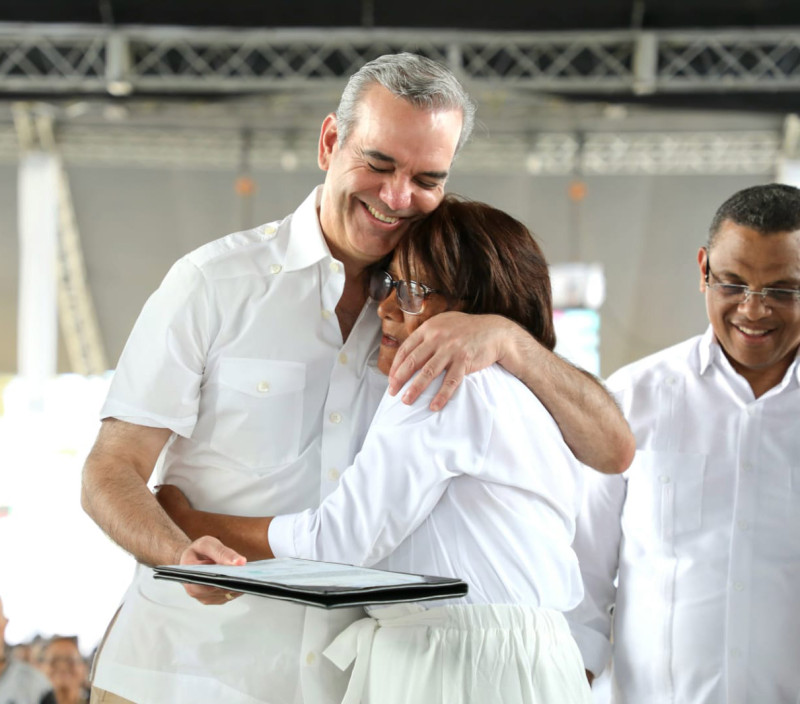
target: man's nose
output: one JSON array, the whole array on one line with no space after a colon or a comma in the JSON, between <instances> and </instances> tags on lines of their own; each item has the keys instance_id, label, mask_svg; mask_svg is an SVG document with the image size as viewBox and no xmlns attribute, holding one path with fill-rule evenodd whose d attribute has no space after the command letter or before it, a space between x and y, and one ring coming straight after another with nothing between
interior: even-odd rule
<instances>
[{"instance_id":1,"label":"man's nose","mask_svg":"<svg viewBox=\"0 0 800 704\"><path fill-rule=\"evenodd\" d=\"M381 199L391 210L396 212L401 211L410 207L412 198L412 189L411 185L406 177L395 175L384 183L380 195Z\"/></svg>"},{"instance_id":2,"label":"man's nose","mask_svg":"<svg viewBox=\"0 0 800 704\"><path fill-rule=\"evenodd\" d=\"M748 318L753 319L757 319L769 315L771 309L764 296L761 293L748 290L743 301L738 306L743 309Z\"/></svg>"}]
</instances>

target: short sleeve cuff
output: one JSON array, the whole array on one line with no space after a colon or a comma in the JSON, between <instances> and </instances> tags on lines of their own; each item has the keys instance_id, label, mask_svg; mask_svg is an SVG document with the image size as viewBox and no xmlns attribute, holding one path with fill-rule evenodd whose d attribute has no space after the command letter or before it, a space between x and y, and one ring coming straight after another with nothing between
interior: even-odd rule
<instances>
[{"instance_id":1,"label":"short sleeve cuff","mask_svg":"<svg viewBox=\"0 0 800 704\"><path fill-rule=\"evenodd\" d=\"M168 429L180 436L187 438L191 437L196 421L196 417L175 418L153 413L148 413L132 407L117 400L109 397L101 408L100 415L101 420L113 418L141 426Z\"/></svg>"}]
</instances>

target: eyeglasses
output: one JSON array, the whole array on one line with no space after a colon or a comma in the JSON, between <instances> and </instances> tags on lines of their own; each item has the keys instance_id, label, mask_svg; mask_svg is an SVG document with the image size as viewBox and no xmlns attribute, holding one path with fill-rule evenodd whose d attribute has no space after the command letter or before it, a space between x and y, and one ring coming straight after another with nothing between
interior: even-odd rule
<instances>
[{"instance_id":1,"label":"eyeglasses","mask_svg":"<svg viewBox=\"0 0 800 704\"><path fill-rule=\"evenodd\" d=\"M420 315L423 311L426 299L433 294L442 293L416 281L408 280L395 280L387 271L375 270L370 276L369 291L369 296L377 302L381 302L390 296L393 289L397 292L398 305L403 312L413 315Z\"/></svg>"},{"instance_id":2,"label":"eyeglasses","mask_svg":"<svg viewBox=\"0 0 800 704\"><path fill-rule=\"evenodd\" d=\"M706 286L723 299L737 305L746 304L753 295L760 296L762 304L771 309L786 309L795 305L800 299L800 289L763 288L758 292L745 285L719 282L715 283L709 283L709 275L716 277L710 269L710 261L707 253L705 280Z\"/></svg>"}]
</instances>

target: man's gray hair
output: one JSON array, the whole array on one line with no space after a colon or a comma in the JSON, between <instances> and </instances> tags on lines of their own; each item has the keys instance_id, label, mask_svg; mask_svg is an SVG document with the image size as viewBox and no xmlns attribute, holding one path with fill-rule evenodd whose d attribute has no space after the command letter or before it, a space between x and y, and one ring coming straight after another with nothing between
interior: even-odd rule
<instances>
[{"instance_id":1,"label":"man's gray hair","mask_svg":"<svg viewBox=\"0 0 800 704\"><path fill-rule=\"evenodd\" d=\"M422 56L406 52L379 57L369 62L351 76L342 94L336 113L339 145L343 145L357 121L360 102L366 90L378 83L395 95L407 101L417 108L431 110L461 110L463 117L462 128L456 148L456 153L470 137L474 125L476 105L453 73L444 65Z\"/></svg>"}]
</instances>

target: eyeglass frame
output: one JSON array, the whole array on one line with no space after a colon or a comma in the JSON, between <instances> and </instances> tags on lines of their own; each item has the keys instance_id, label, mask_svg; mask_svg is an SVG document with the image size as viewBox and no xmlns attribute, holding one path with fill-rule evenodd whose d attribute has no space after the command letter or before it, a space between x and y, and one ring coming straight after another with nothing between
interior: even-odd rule
<instances>
[{"instance_id":1,"label":"eyeglass frame","mask_svg":"<svg viewBox=\"0 0 800 704\"><path fill-rule=\"evenodd\" d=\"M714 275L710 267L710 252L705 246L706 258L705 275L704 279L706 287L723 294L727 293L731 295L743 295L742 299L738 301L736 305L742 305L747 303L752 295L758 295L761 299L761 304L771 309L776 307L788 306L800 302L800 289L788 289L765 287L758 291L751 289L748 285L727 283L717 280L717 283L710 283L709 277ZM786 301L774 298L775 294L787 294L792 296L792 300Z\"/></svg>"},{"instance_id":2,"label":"eyeglass frame","mask_svg":"<svg viewBox=\"0 0 800 704\"><path fill-rule=\"evenodd\" d=\"M413 280L399 279L395 279L388 271L381 269L375 269L370 276L369 288L370 296L374 300L379 303L389 298L393 290L397 293L397 303L400 310L409 315L421 315L424 311L426 301L431 295L436 294L446 295L442 291L434 289L422 283ZM402 299L406 297L401 292L401 285L405 286L406 290L413 285L422 289L422 299L419 311L409 310ZM372 295L372 283L375 277L381 274L384 276L384 286L387 278L389 283L388 289L383 298L379 299Z\"/></svg>"}]
</instances>

